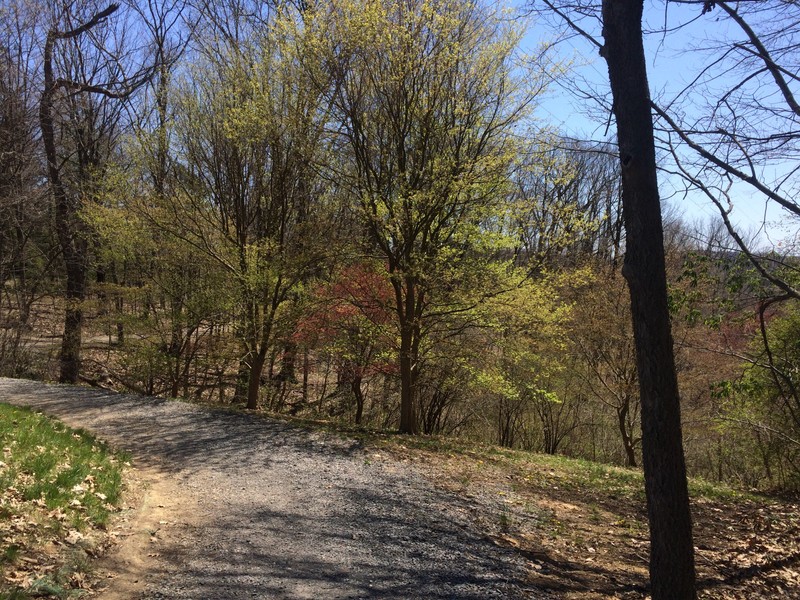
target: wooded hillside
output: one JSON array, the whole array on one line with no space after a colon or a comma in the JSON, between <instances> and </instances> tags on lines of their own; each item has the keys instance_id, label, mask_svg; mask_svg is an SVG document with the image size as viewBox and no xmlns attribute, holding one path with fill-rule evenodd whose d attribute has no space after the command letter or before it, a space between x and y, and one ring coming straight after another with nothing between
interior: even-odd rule
<instances>
[{"instance_id":1,"label":"wooded hillside","mask_svg":"<svg viewBox=\"0 0 800 600\"><path fill-rule=\"evenodd\" d=\"M620 206L620 181L614 142L570 141L533 117L550 81L570 77L561 67L518 54L525 23L480 3L451 2L278 4L216 3L202 6L178 0L170 3L113 5L12 2L3 5L0 231L2 289L0 359L2 374L87 382L156 395L177 396L419 433L447 433L527 449L635 466L640 460L639 390L628 294L620 270L626 245ZM791 295L796 265L791 256L763 255L756 263L733 240L723 224L691 225L667 214L665 224L669 297L689 472L750 487L795 489L798 483L797 309Z\"/></svg>"}]
</instances>

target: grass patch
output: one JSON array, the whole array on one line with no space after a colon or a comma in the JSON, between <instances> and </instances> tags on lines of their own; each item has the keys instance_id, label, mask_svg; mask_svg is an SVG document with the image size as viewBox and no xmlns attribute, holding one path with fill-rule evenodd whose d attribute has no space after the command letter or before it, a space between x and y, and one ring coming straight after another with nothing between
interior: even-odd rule
<instances>
[{"instance_id":1,"label":"grass patch","mask_svg":"<svg viewBox=\"0 0 800 600\"><path fill-rule=\"evenodd\" d=\"M472 463L478 469L491 468L508 473L513 473L526 482L541 488L557 488L599 494L608 497L645 502L643 472L637 468L628 468L558 455L550 455L511 449L454 438L439 436L409 436L345 427L332 427L325 422L325 428L359 439L367 446L378 447L401 454L417 455L433 459L450 457ZM746 502L769 503L770 497L731 488L724 484L712 482L697 478L688 478L689 491L692 498L720 502Z\"/></svg>"},{"instance_id":2,"label":"grass patch","mask_svg":"<svg viewBox=\"0 0 800 600\"><path fill-rule=\"evenodd\" d=\"M63 597L75 595L68 589L83 580L79 573L83 545L88 545L92 531L105 526L111 513L116 511L121 498L123 465L128 457L113 451L105 444L84 431L74 430L55 420L27 409L0 404L0 576L0 598L24 598L27 593ZM71 549L72 558L67 558L63 548Z\"/></svg>"}]
</instances>

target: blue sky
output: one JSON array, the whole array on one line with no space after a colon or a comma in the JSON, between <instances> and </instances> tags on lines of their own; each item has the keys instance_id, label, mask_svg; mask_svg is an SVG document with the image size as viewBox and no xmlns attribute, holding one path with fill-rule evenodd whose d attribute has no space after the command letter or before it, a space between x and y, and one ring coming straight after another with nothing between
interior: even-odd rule
<instances>
[{"instance_id":1,"label":"blue sky","mask_svg":"<svg viewBox=\"0 0 800 600\"><path fill-rule=\"evenodd\" d=\"M644 29L654 31L667 29L668 33L652 33L645 38L650 88L654 98L672 98L683 89L702 68L708 57L696 49L704 43L707 28L713 28L714 36L725 36L729 22L717 11L701 16L699 4L669 4L660 1L645 3ZM567 135L585 139L604 139L609 114L599 103L580 98L576 91L591 88L604 95L608 89L606 65L594 46L579 36L574 36L558 43L554 50L561 61L569 61L573 66L572 74L578 80L552 86L538 109L538 116ZM762 227L765 217L765 201L741 186L736 189L736 201L731 219L743 230L761 229L759 244L771 245L792 236L780 219L779 211L771 209L766 213L768 230ZM662 174L661 179L662 196L677 209L687 221L707 219L718 214L716 208L702 194L676 195L668 177ZM523 50L533 49L544 40L554 40L558 34L558 17L537 18L523 42ZM598 22L584 19L580 25L601 41ZM614 136L613 120L608 136Z\"/></svg>"}]
</instances>

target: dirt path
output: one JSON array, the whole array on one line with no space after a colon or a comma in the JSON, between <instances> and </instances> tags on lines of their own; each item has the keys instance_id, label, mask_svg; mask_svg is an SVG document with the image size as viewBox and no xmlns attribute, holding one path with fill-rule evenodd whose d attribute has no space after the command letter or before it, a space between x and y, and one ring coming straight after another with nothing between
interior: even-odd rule
<instances>
[{"instance_id":1,"label":"dirt path","mask_svg":"<svg viewBox=\"0 0 800 600\"><path fill-rule=\"evenodd\" d=\"M451 599L542 598L546 595L524 586L525 563L519 556L496 546L474 529L466 501L435 490L402 464L365 452L354 442L239 413L214 411L179 402L0 378L0 401L35 407L91 432L132 453L140 481L147 484L139 513L132 514L119 533L123 543L102 567L113 572L102 598L190 599L286 598L301 599L368 598L446 598Z\"/></svg>"}]
</instances>

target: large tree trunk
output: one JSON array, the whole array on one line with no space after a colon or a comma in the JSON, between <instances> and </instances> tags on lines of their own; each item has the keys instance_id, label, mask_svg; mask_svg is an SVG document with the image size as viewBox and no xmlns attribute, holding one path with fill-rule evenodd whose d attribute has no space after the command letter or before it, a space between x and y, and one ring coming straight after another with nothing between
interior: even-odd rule
<instances>
[{"instance_id":1,"label":"large tree trunk","mask_svg":"<svg viewBox=\"0 0 800 600\"><path fill-rule=\"evenodd\" d=\"M245 354L241 357L239 362L234 400L246 403L247 409L253 410L257 409L262 375L266 359L268 348L266 341L269 337L269 330L265 331L264 326L259 320L259 313L257 304L250 298L246 303L244 321L240 334L247 341L244 345ZM246 268L246 263L242 260L243 273ZM246 288L241 291L246 298L247 292Z\"/></svg>"},{"instance_id":2,"label":"large tree trunk","mask_svg":"<svg viewBox=\"0 0 800 600\"><path fill-rule=\"evenodd\" d=\"M258 407L259 394L261 385L261 377L266 359L267 349L265 345L257 353L253 353L251 362L247 392L247 402L246 407L250 410L256 410Z\"/></svg>"},{"instance_id":3,"label":"large tree trunk","mask_svg":"<svg viewBox=\"0 0 800 600\"><path fill-rule=\"evenodd\" d=\"M607 61L616 117L622 176L623 213L626 230L626 251L623 270L630 290L642 409L642 431L643 461L651 539L650 568L652 600L680 600L696 598L692 530L682 440L679 398L667 301L664 248L652 120L641 24L643 0L603 0L603 33L605 44L602 53Z\"/></svg>"},{"instance_id":4,"label":"large tree trunk","mask_svg":"<svg viewBox=\"0 0 800 600\"><path fill-rule=\"evenodd\" d=\"M68 191L62 180L56 146L53 110L54 95L59 86L69 86L68 82L56 79L53 68L53 50L56 40L76 38L100 23L120 7L116 4L111 4L104 10L97 13L88 21L79 27L66 31L50 30L47 34L43 56L44 85L40 99L39 114L41 133L47 163L48 177L55 206L56 228L65 263L67 278L65 323L60 358L60 382L65 383L77 383L80 367L81 340L83 323L83 304L86 294L89 265L88 257L89 249L84 223L79 213L81 206L80 199ZM72 87L77 87L80 93L96 93L100 88L71 82Z\"/></svg>"},{"instance_id":5,"label":"large tree trunk","mask_svg":"<svg viewBox=\"0 0 800 600\"><path fill-rule=\"evenodd\" d=\"M61 179L55 141L55 129L53 115L53 96L56 84L52 63L52 49L58 32L50 31L47 37L44 54L44 87L40 100L39 114L42 137L48 169L48 177L55 206L56 228L66 268L66 303L64 327L60 357L60 372L59 381L63 383L77 383L80 369L80 355L83 320L83 304L86 294L88 265L87 260L88 247L85 239L81 237L79 229L78 202L69 195Z\"/></svg>"},{"instance_id":6,"label":"large tree trunk","mask_svg":"<svg viewBox=\"0 0 800 600\"><path fill-rule=\"evenodd\" d=\"M392 281L394 289L400 329L400 341L399 364L401 389L400 398L400 415L399 432L407 434L418 434L418 429L416 415L416 387L418 375L418 366L420 335L419 316L422 299L413 276L405 276L405 286L397 280Z\"/></svg>"},{"instance_id":7,"label":"large tree trunk","mask_svg":"<svg viewBox=\"0 0 800 600\"><path fill-rule=\"evenodd\" d=\"M400 364L400 370L401 392L399 433L416 434L417 430L414 407L415 399L415 358L412 351L413 341L413 328L406 323L401 327Z\"/></svg>"},{"instance_id":8,"label":"large tree trunk","mask_svg":"<svg viewBox=\"0 0 800 600\"><path fill-rule=\"evenodd\" d=\"M85 257L80 251L71 250L72 243L64 238L75 237L68 232L60 234L62 250L67 266L66 270L67 276L66 303L64 329L60 354L60 382L73 384L78 382L80 367L83 322L84 318L83 309L83 303L86 297L87 281L87 267ZM66 230L63 225L60 230Z\"/></svg>"},{"instance_id":9,"label":"large tree trunk","mask_svg":"<svg viewBox=\"0 0 800 600\"><path fill-rule=\"evenodd\" d=\"M250 410L254 410L258 408L259 395L261 384L261 378L266 360L267 351L265 346L259 350L248 349L243 357L240 358L237 375L237 379L234 397L234 402L242 402L246 404L246 408Z\"/></svg>"}]
</instances>

